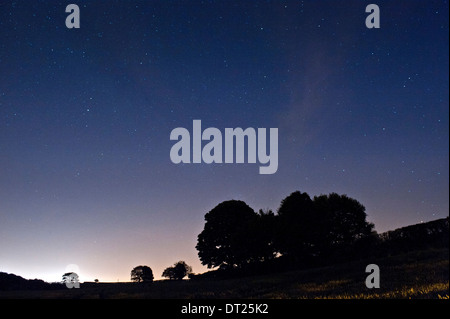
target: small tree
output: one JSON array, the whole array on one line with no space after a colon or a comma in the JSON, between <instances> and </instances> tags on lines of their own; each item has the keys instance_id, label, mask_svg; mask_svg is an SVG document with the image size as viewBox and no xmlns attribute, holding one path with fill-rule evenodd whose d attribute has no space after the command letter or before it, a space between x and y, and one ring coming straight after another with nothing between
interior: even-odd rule
<instances>
[{"instance_id":1,"label":"small tree","mask_svg":"<svg viewBox=\"0 0 450 319\"><path fill-rule=\"evenodd\" d=\"M138 266L134 268L133 268L131 272L131 280L135 282L139 282L146 283L152 282L154 278L153 273L151 268L147 266Z\"/></svg>"},{"instance_id":2,"label":"small tree","mask_svg":"<svg viewBox=\"0 0 450 319\"><path fill-rule=\"evenodd\" d=\"M188 265L183 261L178 261L180 262L175 263L173 267L169 267L165 269L161 277L165 277L170 279L171 280L181 280L186 276L192 273L192 267Z\"/></svg>"}]
</instances>

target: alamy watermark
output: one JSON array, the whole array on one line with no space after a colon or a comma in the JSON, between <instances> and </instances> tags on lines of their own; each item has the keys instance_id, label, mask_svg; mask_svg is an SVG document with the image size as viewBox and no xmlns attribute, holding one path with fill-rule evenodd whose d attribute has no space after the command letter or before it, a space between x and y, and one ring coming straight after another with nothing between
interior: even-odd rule
<instances>
[{"instance_id":1,"label":"alamy watermark","mask_svg":"<svg viewBox=\"0 0 450 319\"><path fill-rule=\"evenodd\" d=\"M370 273L366 278L365 285L366 283L366 287L370 289L375 288L380 288L380 270L378 265L374 264L368 264L365 269L366 273Z\"/></svg>"},{"instance_id":2,"label":"alamy watermark","mask_svg":"<svg viewBox=\"0 0 450 319\"><path fill-rule=\"evenodd\" d=\"M66 6L66 8L65 13L70 13L66 18L66 22L65 20L66 27L70 29L75 28L77 29L80 28L80 10L77 4L70 4Z\"/></svg>"},{"instance_id":3,"label":"alamy watermark","mask_svg":"<svg viewBox=\"0 0 450 319\"><path fill-rule=\"evenodd\" d=\"M372 28L376 28L376 29L380 28L380 10L378 5L374 4L370 4L366 6L366 13L370 13L366 18L365 23L367 28L372 29Z\"/></svg>"},{"instance_id":4,"label":"alamy watermark","mask_svg":"<svg viewBox=\"0 0 450 319\"><path fill-rule=\"evenodd\" d=\"M74 4L70 4L66 6L65 12L70 14L66 17L65 24L68 29L80 29L80 10L78 5ZM374 28L380 28L380 10L378 5L374 4L370 4L366 6L365 11L366 13L370 13L366 18L365 23L367 28L371 29Z\"/></svg>"},{"instance_id":5,"label":"alamy watermark","mask_svg":"<svg viewBox=\"0 0 450 319\"><path fill-rule=\"evenodd\" d=\"M183 163L245 163L245 155L247 155L247 163L257 163L264 164L259 167L259 174L275 174L278 168L278 128L270 128L268 137L266 128L259 128L255 129L251 127L245 129L239 128L224 128L224 139L220 130L213 127L209 127L202 131L201 124L201 120L193 120L192 136L187 128L179 127L172 130L170 136L170 140L177 141L172 147L170 151L170 158L172 162L176 164ZM267 147L267 137L271 146ZM203 146L203 141L209 141ZM247 144L247 153L245 150L245 144Z\"/></svg>"},{"instance_id":6,"label":"alamy watermark","mask_svg":"<svg viewBox=\"0 0 450 319\"><path fill-rule=\"evenodd\" d=\"M66 286L66 287L70 289L75 288L80 288L79 275L78 277L79 269L78 265L74 264L70 264L66 266L64 275L63 276L63 282Z\"/></svg>"}]
</instances>

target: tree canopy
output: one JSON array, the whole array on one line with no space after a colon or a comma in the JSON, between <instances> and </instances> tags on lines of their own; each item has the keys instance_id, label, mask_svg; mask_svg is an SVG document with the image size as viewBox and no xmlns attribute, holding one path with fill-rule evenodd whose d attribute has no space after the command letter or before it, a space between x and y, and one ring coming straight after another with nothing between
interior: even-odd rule
<instances>
[{"instance_id":1,"label":"tree canopy","mask_svg":"<svg viewBox=\"0 0 450 319\"><path fill-rule=\"evenodd\" d=\"M197 251L202 264L209 267L236 268L254 262L259 262L272 259L276 256L283 256L292 260L308 262L322 260L343 249L347 249L359 240L370 236L373 232L374 225L366 221L365 207L356 200L344 195L333 193L312 198L306 193L295 191L282 200L276 215L270 211L265 212L261 210L257 213L243 201L231 200L222 202L206 214L204 229L198 236Z\"/></svg>"},{"instance_id":2,"label":"tree canopy","mask_svg":"<svg viewBox=\"0 0 450 319\"><path fill-rule=\"evenodd\" d=\"M135 282L140 282L145 283L152 282L154 278L152 270L149 266L137 266L131 270L131 280Z\"/></svg>"},{"instance_id":3,"label":"tree canopy","mask_svg":"<svg viewBox=\"0 0 450 319\"><path fill-rule=\"evenodd\" d=\"M209 268L218 266L223 267L238 267L248 262L252 256L252 247L248 237L247 231L249 227L257 218L257 214L245 202L236 200L222 202L205 215L206 222L203 230L198 236L198 242L196 246L201 263Z\"/></svg>"},{"instance_id":4,"label":"tree canopy","mask_svg":"<svg viewBox=\"0 0 450 319\"><path fill-rule=\"evenodd\" d=\"M183 261L180 261L176 263L175 262L174 266L166 268L163 272L162 277L170 278L168 279L172 280L181 280L186 276L192 273L192 267L188 265Z\"/></svg>"},{"instance_id":5,"label":"tree canopy","mask_svg":"<svg viewBox=\"0 0 450 319\"><path fill-rule=\"evenodd\" d=\"M334 194L315 196L312 200L308 194L296 191L283 200L278 211L279 218L276 239L280 252L298 259L324 258L332 252L344 247L348 247L358 240L368 236L372 233L374 225L366 221L365 207L356 200L344 195Z\"/></svg>"}]
</instances>

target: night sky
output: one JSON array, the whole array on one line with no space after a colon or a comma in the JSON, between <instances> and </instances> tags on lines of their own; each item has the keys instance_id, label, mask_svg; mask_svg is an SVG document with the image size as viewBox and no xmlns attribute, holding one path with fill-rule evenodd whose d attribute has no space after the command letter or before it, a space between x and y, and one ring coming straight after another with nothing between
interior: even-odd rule
<instances>
[{"instance_id":1,"label":"night sky","mask_svg":"<svg viewBox=\"0 0 450 319\"><path fill-rule=\"evenodd\" d=\"M194 247L204 224L204 215L223 200L241 199L254 209L278 209L281 200L297 189L312 196L336 192L360 200L378 232L445 217L449 215L449 7L447 1L87 1L17 1L0 1L0 271L57 282L69 264L77 264L81 281L129 281L132 267L148 264L158 280L163 270L179 260L186 261L196 273L204 272ZM193 119L201 119L203 128L278 128L278 171L271 175L258 174L259 164L172 164L170 132L178 126L192 130ZM66 6L72 2L80 6L81 26L78 30L65 28ZM372 2L380 5L381 29L367 29L365 7Z\"/></svg>"}]
</instances>

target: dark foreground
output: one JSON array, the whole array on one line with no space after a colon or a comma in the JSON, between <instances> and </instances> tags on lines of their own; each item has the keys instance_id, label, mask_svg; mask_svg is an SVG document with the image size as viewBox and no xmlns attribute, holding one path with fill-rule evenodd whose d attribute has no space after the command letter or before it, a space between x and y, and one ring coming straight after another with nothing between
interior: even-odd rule
<instances>
[{"instance_id":1,"label":"dark foreground","mask_svg":"<svg viewBox=\"0 0 450 319\"><path fill-rule=\"evenodd\" d=\"M320 299L324 298L337 299L406 299L410 298L431 299L449 299L449 249L432 249L432 250L412 252L396 256L360 261L313 269L293 271L274 274L232 279L219 279L183 281L156 281L148 285L133 283L85 283L78 289L43 290L35 291L0 291L0 298L57 299L140 299L148 298L155 299L209 299L216 298L239 299ZM365 268L368 263L376 263L380 269L380 288L368 289L365 284L366 277Z\"/></svg>"}]
</instances>

